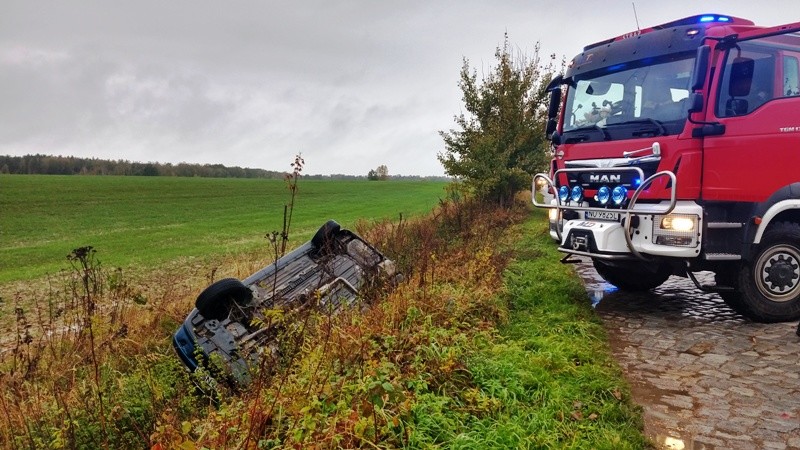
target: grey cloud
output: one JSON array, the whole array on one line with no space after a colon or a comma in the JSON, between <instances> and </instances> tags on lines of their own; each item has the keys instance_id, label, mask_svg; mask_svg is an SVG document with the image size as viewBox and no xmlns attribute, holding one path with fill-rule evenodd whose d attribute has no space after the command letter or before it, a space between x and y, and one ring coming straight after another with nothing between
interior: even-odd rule
<instances>
[{"instance_id":1,"label":"grey cloud","mask_svg":"<svg viewBox=\"0 0 800 450\"><path fill-rule=\"evenodd\" d=\"M393 173L443 174L435 156L443 147L436 131L453 127L452 117L462 109L457 77L465 56L478 71L493 64L494 51L508 31L511 43L529 53L540 40L543 54L556 53L570 58L587 44L630 31L636 27L630 1L610 0L597 4L535 0L484 1L460 0L385 2L365 0L325 1L242 0L234 2L141 0L136 2L5 0L0 15L0 153L19 154L36 152L149 161L215 163L285 170L296 152L305 154L307 173L364 173L382 163ZM789 0L773 2L771 8L757 7L747 0L674 1L667 4L637 4L642 27L712 10L750 18L767 26L786 22L784 10L794 10Z\"/></svg>"}]
</instances>

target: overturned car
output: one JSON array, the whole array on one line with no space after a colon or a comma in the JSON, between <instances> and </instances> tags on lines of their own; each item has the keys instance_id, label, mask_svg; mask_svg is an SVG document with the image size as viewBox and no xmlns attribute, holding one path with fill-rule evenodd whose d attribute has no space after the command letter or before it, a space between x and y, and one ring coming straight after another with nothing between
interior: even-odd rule
<instances>
[{"instance_id":1,"label":"overturned car","mask_svg":"<svg viewBox=\"0 0 800 450\"><path fill-rule=\"evenodd\" d=\"M222 279L212 284L200 293L191 312L173 336L173 345L184 364L193 371L203 364L213 360L216 366L222 366L228 378L238 384L247 384L250 380L251 368L263 351L274 352L277 347L275 330L269 325L268 311L293 310L310 306L333 312L356 301L360 291L379 283L396 281L399 277L395 272L394 263L353 232L341 228L335 221L331 220L322 226L311 240L242 281L232 278Z\"/></svg>"}]
</instances>

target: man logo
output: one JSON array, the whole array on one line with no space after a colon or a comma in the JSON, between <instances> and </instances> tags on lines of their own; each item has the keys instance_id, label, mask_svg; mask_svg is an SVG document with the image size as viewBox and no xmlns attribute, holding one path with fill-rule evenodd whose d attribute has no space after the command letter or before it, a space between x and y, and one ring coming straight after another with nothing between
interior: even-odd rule
<instances>
[{"instance_id":1,"label":"man logo","mask_svg":"<svg viewBox=\"0 0 800 450\"><path fill-rule=\"evenodd\" d=\"M621 175L617 174L605 175L607 174L599 175L592 174L588 176L591 183L621 183Z\"/></svg>"}]
</instances>

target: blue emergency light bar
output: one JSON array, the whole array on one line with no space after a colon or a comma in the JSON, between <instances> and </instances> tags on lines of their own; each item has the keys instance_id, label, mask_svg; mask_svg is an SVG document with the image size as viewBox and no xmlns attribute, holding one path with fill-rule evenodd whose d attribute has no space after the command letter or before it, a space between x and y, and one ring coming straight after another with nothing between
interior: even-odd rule
<instances>
[{"instance_id":1,"label":"blue emergency light bar","mask_svg":"<svg viewBox=\"0 0 800 450\"><path fill-rule=\"evenodd\" d=\"M701 23L718 22L731 22L731 18L726 16L704 15L699 18L699 22Z\"/></svg>"},{"instance_id":2,"label":"blue emergency light bar","mask_svg":"<svg viewBox=\"0 0 800 450\"><path fill-rule=\"evenodd\" d=\"M721 24L731 24L735 23L743 25L753 25L753 22L731 16L713 13L700 14L702 15L691 16L653 27L655 29L664 29L679 26L702 24L712 24L716 23Z\"/></svg>"},{"instance_id":3,"label":"blue emergency light bar","mask_svg":"<svg viewBox=\"0 0 800 450\"><path fill-rule=\"evenodd\" d=\"M683 26L691 26L704 25L703 28L710 27L715 25L719 26L732 24L745 25L754 25L752 21L731 16L713 13L704 14L687 17L641 30L633 31L629 33L602 41L583 47L585 51L617 41L640 36L655 31L673 28ZM699 34L699 30L697 28L688 30L687 35L692 36Z\"/></svg>"}]
</instances>

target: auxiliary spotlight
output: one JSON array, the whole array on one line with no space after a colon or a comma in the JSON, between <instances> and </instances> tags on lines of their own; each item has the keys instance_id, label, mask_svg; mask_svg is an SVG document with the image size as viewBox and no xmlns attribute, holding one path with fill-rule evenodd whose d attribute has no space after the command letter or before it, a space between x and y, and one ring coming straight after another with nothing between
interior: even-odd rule
<instances>
[{"instance_id":1,"label":"auxiliary spotlight","mask_svg":"<svg viewBox=\"0 0 800 450\"><path fill-rule=\"evenodd\" d=\"M561 186L558 191L558 196L561 203L565 203L567 200L569 196L569 188L566 186Z\"/></svg>"},{"instance_id":2,"label":"auxiliary spotlight","mask_svg":"<svg viewBox=\"0 0 800 450\"><path fill-rule=\"evenodd\" d=\"M620 205L626 200L627 196L627 189L623 186L617 186L612 190L611 197L611 201L616 205Z\"/></svg>"},{"instance_id":3,"label":"auxiliary spotlight","mask_svg":"<svg viewBox=\"0 0 800 450\"><path fill-rule=\"evenodd\" d=\"M611 196L611 191L609 187L607 186L603 186L598 189L597 194L597 198L598 202L602 205L606 205L608 202Z\"/></svg>"},{"instance_id":4,"label":"auxiliary spotlight","mask_svg":"<svg viewBox=\"0 0 800 450\"><path fill-rule=\"evenodd\" d=\"M571 191L570 196L571 200L576 203L580 202L582 200L583 196L583 191L581 187L579 186L574 186Z\"/></svg>"}]
</instances>

